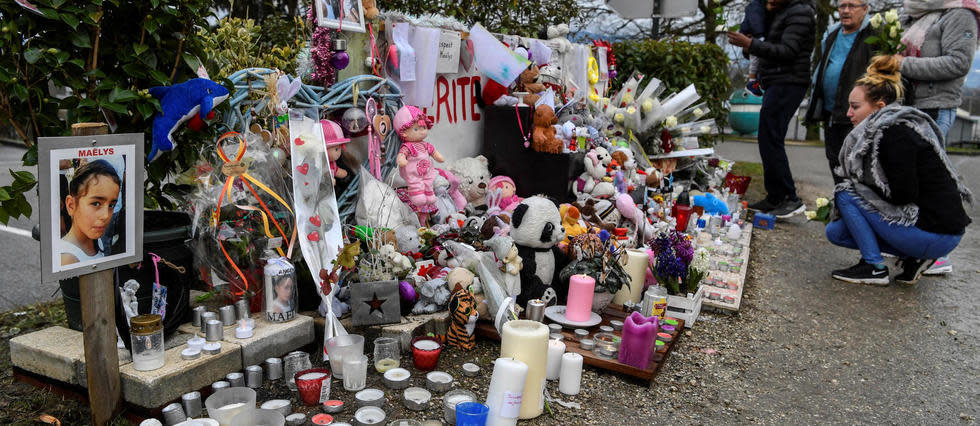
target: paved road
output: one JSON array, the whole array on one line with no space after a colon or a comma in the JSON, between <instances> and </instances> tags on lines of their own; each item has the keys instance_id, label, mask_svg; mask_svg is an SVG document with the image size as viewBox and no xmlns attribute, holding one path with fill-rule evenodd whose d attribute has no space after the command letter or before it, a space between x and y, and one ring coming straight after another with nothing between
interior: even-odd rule
<instances>
[{"instance_id":1,"label":"paved road","mask_svg":"<svg viewBox=\"0 0 980 426\"><path fill-rule=\"evenodd\" d=\"M968 209L974 222L953 254L954 273L942 278L925 277L914 288L859 286L832 280L830 270L854 264L859 254L830 245L823 235L823 225L798 218L779 222L774 231L757 231L754 235L743 309L735 317L706 314L675 360L672 356L664 370L675 372L674 379L666 378L672 392L655 391L659 396L685 407L671 414L674 420L712 423L757 422L772 424L853 423L892 424L970 424L980 417L980 301L976 287L980 272L980 239L976 231L980 213L976 205ZM788 152L801 197L809 204L832 189L821 147L790 146ZM759 161L756 144L728 142L717 147L718 154L736 161ZM952 161L971 187L980 191L980 158L957 156ZM687 383L692 375L700 375L697 386ZM684 394L704 403L692 403Z\"/></svg>"},{"instance_id":2,"label":"paved road","mask_svg":"<svg viewBox=\"0 0 980 426\"><path fill-rule=\"evenodd\" d=\"M55 294L58 288L57 283L42 284L40 278L40 244L30 237L29 233L34 223L38 222L36 194L32 192L27 198L35 208L29 220L22 218L10 221L7 226L12 229L0 229L0 311L5 311L15 307L41 301L51 300L53 296L60 297L60 293ZM8 185L13 181L8 170L29 170L36 173L36 167L27 168L21 167L21 158L24 152L23 148L0 144L0 185Z\"/></svg>"}]
</instances>

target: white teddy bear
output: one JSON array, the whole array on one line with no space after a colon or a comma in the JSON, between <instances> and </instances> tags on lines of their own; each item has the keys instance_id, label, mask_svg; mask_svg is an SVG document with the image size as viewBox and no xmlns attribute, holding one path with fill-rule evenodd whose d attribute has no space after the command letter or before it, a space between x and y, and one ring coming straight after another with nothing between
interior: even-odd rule
<instances>
[{"instance_id":1,"label":"white teddy bear","mask_svg":"<svg viewBox=\"0 0 980 426\"><path fill-rule=\"evenodd\" d=\"M467 200L467 204L466 209L468 213L475 211L477 207L485 204L488 187L491 176L488 167L488 159L482 155L477 155L479 156L462 158L452 163L448 168L449 171L459 178L460 182L459 186L459 190Z\"/></svg>"}]
</instances>

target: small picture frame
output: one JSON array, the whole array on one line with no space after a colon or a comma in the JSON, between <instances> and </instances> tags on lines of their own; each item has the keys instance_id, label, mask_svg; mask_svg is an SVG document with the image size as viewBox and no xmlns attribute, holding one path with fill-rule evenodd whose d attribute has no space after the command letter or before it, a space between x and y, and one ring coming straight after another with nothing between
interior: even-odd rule
<instances>
[{"instance_id":1,"label":"small picture frame","mask_svg":"<svg viewBox=\"0 0 980 426\"><path fill-rule=\"evenodd\" d=\"M366 32L362 4L360 0L315 0L318 26L338 29L342 31L350 31L363 33Z\"/></svg>"},{"instance_id":2,"label":"small picture frame","mask_svg":"<svg viewBox=\"0 0 980 426\"><path fill-rule=\"evenodd\" d=\"M42 281L50 282L142 261L144 152L144 135L140 133L107 135L62 137L42 137L38 139L38 167Z\"/></svg>"}]
</instances>

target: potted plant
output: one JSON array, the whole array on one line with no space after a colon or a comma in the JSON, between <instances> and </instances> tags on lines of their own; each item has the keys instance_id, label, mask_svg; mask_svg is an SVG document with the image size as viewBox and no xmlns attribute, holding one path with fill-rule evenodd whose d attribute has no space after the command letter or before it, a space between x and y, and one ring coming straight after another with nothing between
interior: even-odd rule
<instances>
[{"instance_id":1,"label":"potted plant","mask_svg":"<svg viewBox=\"0 0 980 426\"><path fill-rule=\"evenodd\" d=\"M385 241L384 233L377 232L365 237L361 244L362 248L356 260L356 270L347 277L350 284L352 322L356 326L395 323L401 321L400 284L414 268L414 260L410 257L398 252L392 243Z\"/></svg>"},{"instance_id":2,"label":"potted plant","mask_svg":"<svg viewBox=\"0 0 980 426\"><path fill-rule=\"evenodd\" d=\"M678 316L685 320L687 326L692 326L700 311L702 291L701 282L708 274L708 252L703 248L694 249L688 236L672 229L668 229L658 235L650 245L655 254L650 270L659 284L668 290L667 309L672 311L672 315Z\"/></svg>"},{"instance_id":3,"label":"potted plant","mask_svg":"<svg viewBox=\"0 0 980 426\"><path fill-rule=\"evenodd\" d=\"M598 314L610 303L617 292L622 288L629 285L629 276L623 268L619 258L625 254L625 250L614 247L610 238L603 242L598 235L590 232L574 237L569 243L569 252L573 259L559 274L559 278L563 283L567 283L572 275L583 274L595 278L596 284L592 310Z\"/></svg>"}]
</instances>

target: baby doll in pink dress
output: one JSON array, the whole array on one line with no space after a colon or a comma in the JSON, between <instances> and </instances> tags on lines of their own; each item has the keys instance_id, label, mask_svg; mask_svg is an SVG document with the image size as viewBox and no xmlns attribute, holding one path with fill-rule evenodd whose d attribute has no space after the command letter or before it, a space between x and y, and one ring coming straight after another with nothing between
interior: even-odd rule
<instances>
[{"instance_id":1,"label":"baby doll in pink dress","mask_svg":"<svg viewBox=\"0 0 980 426\"><path fill-rule=\"evenodd\" d=\"M493 193L495 197L499 197L498 207L502 211L511 211L524 199L516 195L516 186L513 180L506 176L495 176L489 180L488 194Z\"/></svg>"},{"instance_id":2,"label":"baby doll in pink dress","mask_svg":"<svg viewBox=\"0 0 980 426\"><path fill-rule=\"evenodd\" d=\"M431 160L443 163L445 158L434 147L431 143L424 141L433 124L421 110L414 106L407 105L398 110L392 123L402 141L397 158L397 163L401 177L406 181L410 204L416 205L416 211L424 210L425 207L434 207L436 203L436 197L433 190L433 182L437 172Z\"/></svg>"}]
</instances>

